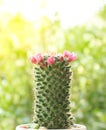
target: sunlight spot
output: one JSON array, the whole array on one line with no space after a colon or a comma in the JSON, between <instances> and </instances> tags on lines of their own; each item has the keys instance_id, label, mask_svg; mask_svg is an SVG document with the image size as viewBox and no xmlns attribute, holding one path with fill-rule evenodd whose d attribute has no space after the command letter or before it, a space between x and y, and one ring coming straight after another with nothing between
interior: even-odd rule
<instances>
[{"instance_id":1,"label":"sunlight spot","mask_svg":"<svg viewBox=\"0 0 106 130\"><path fill-rule=\"evenodd\" d=\"M83 0L61 0L63 1L57 0L45 0L47 1L41 0L3 0L3 4L0 8L0 12L7 11L13 14L14 16L17 13L21 13L25 18L31 21L35 21L35 20L40 18L43 14L44 15L50 18L50 19L54 19L55 17L54 13L58 12L61 22L64 27L78 25L78 24L82 24L94 16L94 15L99 9L103 7L104 4L106 4L106 1L104 0L91 0L87 1Z\"/></svg>"}]
</instances>

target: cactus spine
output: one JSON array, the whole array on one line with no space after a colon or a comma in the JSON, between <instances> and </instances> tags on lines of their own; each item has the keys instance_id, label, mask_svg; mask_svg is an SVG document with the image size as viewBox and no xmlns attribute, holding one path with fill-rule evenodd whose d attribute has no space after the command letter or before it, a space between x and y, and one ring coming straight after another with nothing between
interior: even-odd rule
<instances>
[{"instance_id":1,"label":"cactus spine","mask_svg":"<svg viewBox=\"0 0 106 130\"><path fill-rule=\"evenodd\" d=\"M66 52L65 51L65 55L58 55L60 56L55 55L51 56L52 55L43 55L45 56L37 55L36 57L32 57L31 60L35 65L34 70L35 80L34 97L35 95L34 108L34 122L39 124L40 126L44 126L50 129L63 129L67 128L72 125L73 125L73 119L72 115L70 111L70 99L69 101L70 96L69 89L70 89L71 75L72 75L70 62L76 58L72 53Z\"/></svg>"}]
</instances>

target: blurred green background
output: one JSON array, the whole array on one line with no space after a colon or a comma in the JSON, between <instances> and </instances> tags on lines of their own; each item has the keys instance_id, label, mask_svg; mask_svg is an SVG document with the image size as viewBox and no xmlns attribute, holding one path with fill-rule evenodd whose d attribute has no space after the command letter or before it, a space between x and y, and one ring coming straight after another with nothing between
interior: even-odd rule
<instances>
[{"instance_id":1,"label":"blurred green background","mask_svg":"<svg viewBox=\"0 0 106 130\"><path fill-rule=\"evenodd\" d=\"M72 96L72 111L76 119L76 123L80 123L86 125L89 130L106 130L106 68L106 5L102 9L95 14L94 22L89 22L85 24L72 27L63 28L60 20L57 13L55 15L55 19L53 20L45 16L40 17L38 21L31 22L26 19L19 13L13 16L7 12L5 13L0 13L0 130L15 130L16 125L24 123L32 122L33 112L33 67L30 62L29 59L30 54L40 51L41 52L52 51L50 50L61 52L65 50L73 51L77 54L78 58L73 64L73 79L71 92Z\"/></svg>"}]
</instances>

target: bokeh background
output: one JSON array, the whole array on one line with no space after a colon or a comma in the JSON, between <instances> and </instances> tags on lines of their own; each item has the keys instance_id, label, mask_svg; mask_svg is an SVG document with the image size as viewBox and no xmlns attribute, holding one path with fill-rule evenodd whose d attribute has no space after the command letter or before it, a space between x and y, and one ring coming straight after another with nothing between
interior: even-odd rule
<instances>
[{"instance_id":1,"label":"bokeh background","mask_svg":"<svg viewBox=\"0 0 106 130\"><path fill-rule=\"evenodd\" d=\"M0 130L15 130L16 125L24 123L32 122L33 112L33 67L28 59L30 55L36 52L43 52L50 51L63 52L64 50L68 50L76 53L78 58L73 64L73 78L71 91L72 97L72 111L76 119L76 123L83 124L87 126L88 130L106 130L106 0L91 0L87 1L83 0L23 0L0 0Z\"/></svg>"}]
</instances>

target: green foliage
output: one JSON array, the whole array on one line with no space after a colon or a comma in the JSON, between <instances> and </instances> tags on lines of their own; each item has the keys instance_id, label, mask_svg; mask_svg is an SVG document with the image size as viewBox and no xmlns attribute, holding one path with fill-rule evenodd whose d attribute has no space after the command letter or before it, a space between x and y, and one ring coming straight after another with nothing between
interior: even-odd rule
<instances>
[{"instance_id":1,"label":"green foliage","mask_svg":"<svg viewBox=\"0 0 106 130\"><path fill-rule=\"evenodd\" d=\"M97 19L99 22L96 21L94 24L89 24L81 26L77 26L73 28L62 29L61 25L58 19L56 21L52 21L46 17L42 17L42 22L31 23L22 18L19 14L17 16L13 17L7 14L3 14L0 19L0 129L3 130L9 129L10 130L14 130L16 125L23 123L30 122L32 121L33 107L32 109L33 103L33 96L32 92L33 84L33 80L31 76L32 73L30 64L28 59L30 52L41 51L47 51L52 50L61 51L65 50L74 51L77 53L78 57L77 61L73 65L73 79L71 92L72 96L72 109L75 114L76 119L76 123L79 123L87 125L88 129L93 130L105 130L106 126L106 102L105 104L106 96L106 84L105 80L106 74L105 72L106 68L106 54L105 50L106 46L106 25L104 19L105 14L101 18ZM106 15L105 6L104 11Z\"/></svg>"},{"instance_id":2,"label":"green foliage","mask_svg":"<svg viewBox=\"0 0 106 130\"><path fill-rule=\"evenodd\" d=\"M105 22L106 18L106 4L105 4L103 9L102 10L98 12L99 17L101 17L103 21L104 20Z\"/></svg>"},{"instance_id":3,"label":"green foliage","mask_svg":"<svg viewBox=\"0 0 106 130\"><path fill-rule=\"evenodd\" d=\"M73 50L77 48L79 49L77 50L78 56L78 63L75 63L75 68L77 68L75 72L74 71L73 84L74 88L73 89L73 100L75 104L73 107L74 108L75 108L76 117L77 121L83 123L88 124L88 129L105 129L106 125L105 123L106 121L106 114L105 110L106 106L105 101L106 95L104 91L106 91L106 83L104 82L106 74L105 72L106 64L105 59L106 61L106 55L105 51L106 43L106 39L104 36L106 35L104 31L102 30L106 29L105 27L104 27L100 29L97 27L93 26L89 27L84 26L78 29L79 28L73 28L75 29L68 31L73 34L73 30L74 31L74 35L72 38L70 34L70 36L72 39L74 43L74 45L68 44L70 47L71 45ZM77 108L76 106L77 104Z\"/></svg>"},{"instance_id":4,"label":"green foliage","mask_svg":"<svg viewBox=\"0 0 106 130\"><path fill-rule=\"evenodd\" d=\"M32 108L32 91L31 87L32 85L31 78L28 82L28 77L30 77L30 69L29 64L27 50L28 52L27 44L23 44L18 41L19 39L18 35L15 33L17 33L19 28L16 29L14 33L13 29L14 27L10 30L10 26L6 25L7 27L8 28L4 28L3 26L0 27L2 31L0 39L0 120L1 124L0 129L4 130L8 128L8 129L15 129L15 127L18 123L30 121L30 119L32 111L30 108ZM11 22L13 19L12 17L7 23ZM23 22L28 23L24 21L23 21L18 24L21 26L20 24L23 24ZM24 39L26 35L27 34L25 34ZM14 25L16 23L15 21ZM18 17L20 16L15 16ZM28 107L26 106L29 106L29 108Z\"/></svg>"}]
</instances>

